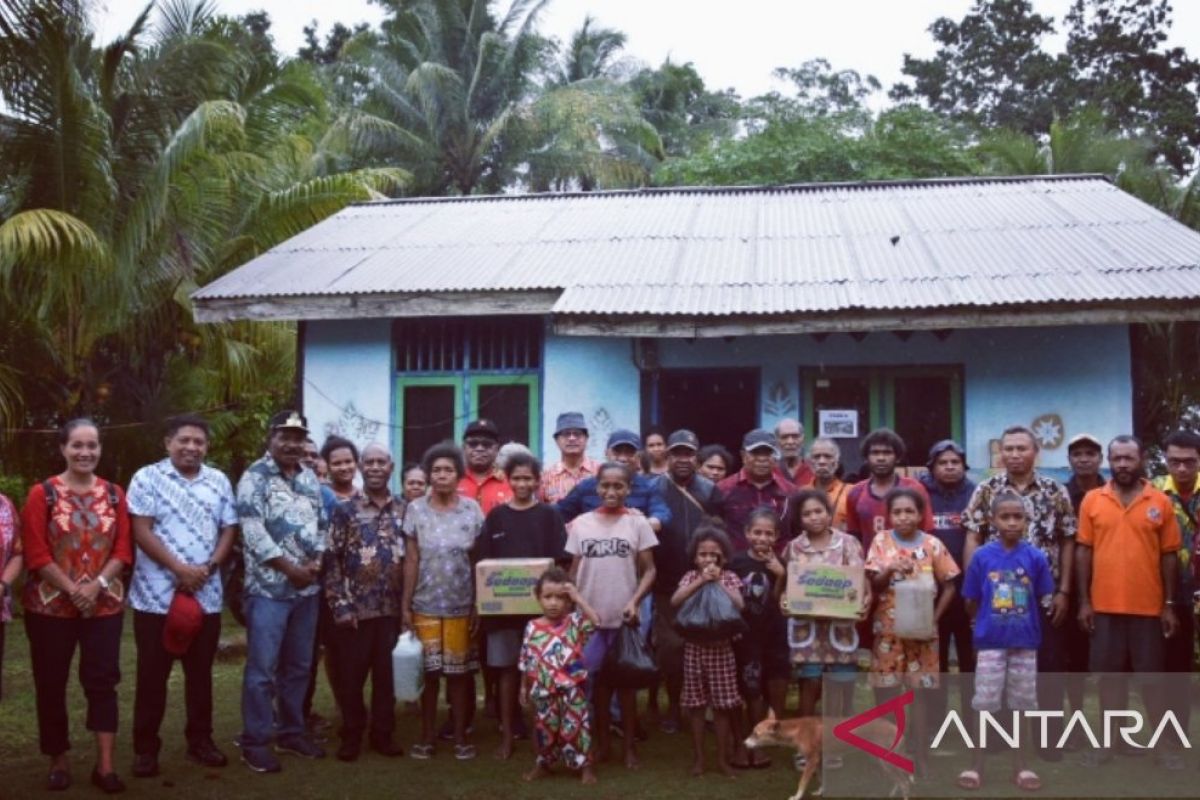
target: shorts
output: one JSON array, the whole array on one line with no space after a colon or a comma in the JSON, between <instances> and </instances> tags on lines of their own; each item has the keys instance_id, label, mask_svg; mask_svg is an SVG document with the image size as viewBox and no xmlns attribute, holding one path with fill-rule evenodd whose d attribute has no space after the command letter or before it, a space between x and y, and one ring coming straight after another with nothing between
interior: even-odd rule
<instances>
[{"instance_id":1,"label":"shorts","mask_svg":"<svg viewBox=\"0 0 1200 800\"><path fill-rule=\"evenodd\" d=\"M755 698L764 696L767 683L774 680L788 681L791 672L790 653L787 643L786 622L781 616L776 624L771 625L768 630L754 631L742 636L734 645L740 690L744 698Z\"/></svg>"},{"instance_id":2,"label":"shorts","mask_svg":"<svg viewBox=\"0 0 1200 800\"><path fill-rule=\"evenodd\" d=\"M1163 671L1165 663L1165 642L1159 617L1096 612L1094 616L1094 627L1091 638L1089 665L1091 673L1115 673L1124 672L1155 673Z\"/></svg>"},{"instance_id":3,"label":"shorts","mask_svg":"<svg viewBox=\"0 0 1200 800\"><path fill-rule=\"evenodd\" d=\"M680 703L683 708L692 709L708 707L719 710L728 710L742 707L742 699L738 690L738 674L735 656L731 645L704 646L685 641L683 663L683 684Z\"/></svg>"},{"instance_id":4,"label":"shorts","mask_svg":"<svg viewBox=\"0 0 1200 800\"><path fill-rule=\"evenodd\" d=\"M936 688L940 682L938 639L924 640L901 639L888 633L877 633L875 637L872 650L870 685L876 688L904 687L915 688Z\"/></svg>"},{"instance_id":5,"label":"shorts","mask_svg":"<svg viewBox=\"0 0 1200 800\"><path fill-rule=\"evenodd\" d=\"M794 674L797 679L806 680L815 680L827 674L832 681L841 683L846 682L853 682L857 679L858 671L858 664L836 663L825 663L809 662L796 665Z\"/></svg>"},{"instance_id":6,"label":"shorts","mask_svg":"<svg viewBox=\"0 0 1200 800\"><path fill-rule=\"evenodd\" d=\"M683 654L684 640L673 628L678 609L673 606L667 597L657 596L655 602L652 634L652 638L659 667L663 675L681 676L683 671Z\"/></svg>"},{"instance_id":7,"label":"shorts","mask_svg":"<svg viewBox=\"0 0 1200 800\"><path fill-rule=\"evenodd\" d=\"M984 649L976 653L975 693L971 706L977 711L996 712L1002 710L1002 694L1009 710L1020 711L1037 709L1037 649Z\"/></svg>"},{"instance_id":8,"label":"shorts","mask_svg":"<svg viewBox=\"0 0 1200 800\"><path fill-rule=\"evenodd\" d=\"M523 636L523 630L512 628L492 630L486 634L485 663L487 667L503 669L516 667L518 663Z\"/></svg>"},{"instance_id":9,"label":"shorts","mask_svg":"<svg viewBox=\"0 0 1200 800\"><path fill-rule=\"evenodd\" d=\"M429 616L413 613L413 624L415 631L423 646L424 654L425 672L449 675L464 675L477 670L479 666L477 654L470 632L470 617L445 617Z\"/></svg>"}]
</instances>

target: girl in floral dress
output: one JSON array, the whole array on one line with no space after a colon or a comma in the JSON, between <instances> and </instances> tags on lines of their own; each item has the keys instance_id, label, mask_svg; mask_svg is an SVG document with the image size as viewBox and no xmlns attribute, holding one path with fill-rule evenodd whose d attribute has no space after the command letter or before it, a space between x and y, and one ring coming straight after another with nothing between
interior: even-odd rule
<instances>
[{"instance_id":1,"label":"girl in floral dress","mask_svg":"<svg viewBox=\"0 0 1200 800\"><path fill-rule=\"evenodd\" d=\"M533 704L535 715L535 746L537 753L535 767L523 776L528 782L548 775L553 765L561 759L569 768L580 771L582 783L596 783L591 757L592 739L586 690L587 671L583 663L583 649L589 635L595 630L599 617L583 598L564 570L556 567L548 570L539 578L535 590L544 615L527 624L518 664L522 677L519 700L523 708Z\"/></svg>"}]
</instances>

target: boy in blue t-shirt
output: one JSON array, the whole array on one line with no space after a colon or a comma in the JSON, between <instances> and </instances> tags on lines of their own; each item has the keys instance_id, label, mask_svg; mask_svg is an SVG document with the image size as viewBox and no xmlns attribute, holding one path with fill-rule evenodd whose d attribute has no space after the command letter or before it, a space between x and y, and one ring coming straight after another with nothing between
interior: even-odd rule
<instances>
[{"instance_id":1,"label":"boy in blue t-shirt","mask_svg":"<svg viewBox=\"0 0 1200 800\"><path fill-rule=\"evenodd\" d=\"M968 613L974 617L974 642L977 652L973 708L978 711L996 712L1001 710L1002 694L1006 694L1008 710L1037 710L1037 653L1041 640L1040 609L1050 606L1055 587L1048 560L1042 552L1024 540L1029 520L1024 500L1016 493L1006 492L996 495L990 511L1000 538L976 550L966 572L962 589ZM1020 747L1014 750L1015 781L1022 790L1036 790L1042 785L1039 777L1025 766ZM979 789L985 750L979 747L976 751L974 768L960 774L958 784L965 789Z\"/></svg>"}]
</instances>

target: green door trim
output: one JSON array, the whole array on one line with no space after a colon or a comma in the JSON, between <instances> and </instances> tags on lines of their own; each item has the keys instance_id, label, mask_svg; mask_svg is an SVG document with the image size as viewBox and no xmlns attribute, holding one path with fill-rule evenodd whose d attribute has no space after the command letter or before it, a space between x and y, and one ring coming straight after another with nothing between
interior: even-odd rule
<instances>
[{"instance_id":1,"label":"green door trim","mask_svg":"<svg viewBox=\"0 0 1200 800\"><path fill-rule=\"evenodd\" d=\"M537 457L541 458L541 406L540 380L537 374L530 374L518 376L510 375L490 375L473 373L469 377L469 407L474 416L480 407L479 392L482 386L525 386L528 390L529 403L528 416L529 442L528 447Z\"/></svg>"},{"instance_id":2,"label":"green door trim","mask_svg":"<svg viewBox=\"0 0 1200 800\"><path fill-rule=\"evenodd\" d=\"M950 385L951 430L953 438L961 444L964 440L964 368L960 365L919 365L885 366L862 365L829 367L801 366L803 417L806 431L816 432L816 412L812 402L818 377L840 378L845 377L868 377L869 397L869 428L894 427L895 413L895 379L899 377L931 377L948 378Z\"/></svg>"},{"instance_id":3,"label":"green door trim","mask_svg":"<svg viewBox=\"0 0 1200 800\"><path fill-rule=\"evenodd\" d=\"M460 441L465 427L465 406L464 379L458 375L409 377L397 376L395 384L395 424L392 429L392 452L400 456L403 452L403 436L405 424L404 390L408 387L423 387L446 386L454 388L454 441ZM399 474L393 476L393 484L400 480Z\"/></svg>"}]
</instances>

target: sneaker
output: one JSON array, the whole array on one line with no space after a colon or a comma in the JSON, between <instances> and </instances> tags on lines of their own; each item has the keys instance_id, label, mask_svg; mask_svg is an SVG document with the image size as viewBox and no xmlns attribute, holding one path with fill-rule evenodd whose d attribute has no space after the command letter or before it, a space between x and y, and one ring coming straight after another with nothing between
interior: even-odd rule
<instances>
[{"instance_id":1,"label":"sneaker","mask_svg":"<svg viewBox=\"0 0 1200 800\"><path fill-rule=\"evenodd\" d=\"M276 752L287 753L310 759L320 759L325 757L325 751L319 746L302 736L294 736L278 740L275 746Z\"/></svg>"},{"instance_id":2,"label":"sneaker","mask_svg":"<svg viewBox=\"0 0 1200 800\"><path fill-rule=\"evenodd\" d=\"M254 772L263 773L281 773L282 767L277 757L267 747L242 747L241 752L241 761Z\"/></svg>"},{"instance_id":3,"label":"sneaker","mask_svg":"<svg viewBox=\"0 0 1200 800\"><path fill-rule=\"evenodd\" d=\"M186 752L186 757L191 761L207 768L219 768L227 765L229 759L219 750L211 739L206 739L189 746Z\"/></svg>"},{"instance_id":4,"label":"sneaker","mask_svg":"<svg viewBox=\"0 0 1200 800\"><path fill-rule=\"evenodd\" d=\"M159 763L156 755L151 753L135 754L131 771L134 778L148 778L157 776L159 773Z\"/></svg>"}]
</instances>

